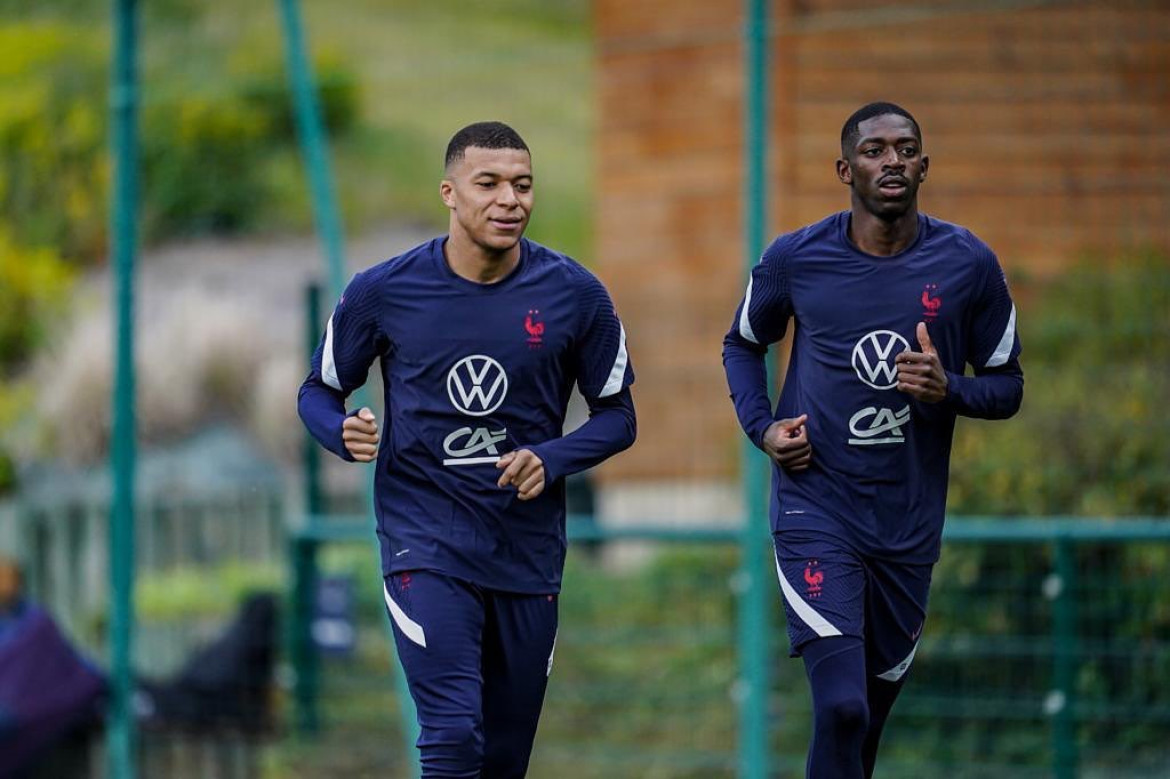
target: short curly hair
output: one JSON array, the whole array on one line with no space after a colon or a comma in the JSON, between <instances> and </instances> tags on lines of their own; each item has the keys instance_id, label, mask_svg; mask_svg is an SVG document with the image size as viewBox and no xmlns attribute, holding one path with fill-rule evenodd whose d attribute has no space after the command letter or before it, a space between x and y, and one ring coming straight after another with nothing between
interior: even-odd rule
<instances>
[{"instance_id":1,"label":"short curly hair","mask_svg":"<svg viewBox=\"0 0 1170 779\"><path fill-rule=\"evenodd\" d=\"M898 105L888 102L872 102L855 111L844 123L841 133L841 142L842 156L846 158L857 142L860 136L859 126L861 122L879 116L891 114L901 116L907 119L913 127L915 135L921 145L922 139L922 134L918 123L908 111Z\"/></svg>"},{"instance_id":2,"label":"short curly hair","mask_svg":"<svg viewBox=\"0 0 1170 779\"><path fill-rule=\"evenodd\" d=\"M445 158L445 167L449 167L463 158L467 147L476 147L490 149L512 149L529 151L528 147L519 134L509 125L495 121L486 121L471 124L458 131L451 139L447 147Z\"/></svg>"}]
</instances>

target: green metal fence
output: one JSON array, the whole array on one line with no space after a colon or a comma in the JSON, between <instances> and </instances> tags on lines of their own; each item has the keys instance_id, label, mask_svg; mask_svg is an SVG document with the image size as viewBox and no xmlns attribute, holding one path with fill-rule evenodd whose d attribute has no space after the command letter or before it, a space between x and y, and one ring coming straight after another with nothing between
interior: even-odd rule
<instances>
[{"instance_id":1,"label":"green metal fence","mask_svg":"<svg viewBox=\"0 0 1170 779\"><path fill-rule=\"evenodd\" d=\"M1170 592L1155 575L1170 562L1170 522L1164 520L1098 521L1061 518L984 520L957 518L949 522L943 558L936 569L927 625L908 686L887 729L878 771L879 777L1032 777L1163 776L1170 763ZM736 712L752 679L741 678L737 649L741 567L739 535L735 529L607 528L579 520L570 524L573 541L561 603L561 625L555 664L533 762L532 776L585 777L731 777L743 770ZM319 713L323 736L335 751L340 739L369 761L361 770L406 764L384 627L385 618L366 524L322 520L312 537L297 536L301 574L323 570L352 576L363 594L358 600L359 651L353 658L326 660L311 677L318 684L298 702ZM778 593L768 599L777 634L754 636L771 649L768 776L802 777L809 722L803 665L787 658Z\"/></svg>"},{"instance_id":2,"label":"green metal fence","mask_svg":"<svg viewBox=\"0 0 1170 779\"><path fill-rule=\"evenodd\" d=\"M927 624L910 683L896 709L884 748L883 776L1155 777L1170 773L1170 591L1159 582L1170 558L1170 522L1163 520L1090 521L1068 518L1011 521L967 520L949 522L944 556L935 572Z\"/></svg>"},{"instance_id":3,"label":"green metal fence","mask_svg":"<svg viewBox=\"0 0 1170 779\"><path fill-rule=\"evenodd\" d=\"M886 731L878 777L1165 777L1170 758L1170 591L1162 582L1170 560L1170 520L992 519L954 518L948 524L943 556L935 571L928 620L907 688ZM779 594L768 581L771 633L742 629L742 542L737 528L608 527L574 516L555 664L532 767L534 777L742 777L743 746L737 713L748 684L737 642L746 634L766 648L769 661L767 776L801 777L810 723L802 663L787 658ZM293 536L289 590L298 594L289 627L293 687L279 710L288 734L248 746L247 760L275 776L359 775L376 771L409 777L411 752L397 690L372 530L365 519L322 517ZM140 629L138 662L165 672L230 615L226 613L166 623L150 613L150 588L176 571L198 570L208 586L233 559L253 568L275 568L288 562L284 512L274 494L243 493L214 500L144 502L138 517ZM0 513L0 537L19 540L34 592L84 645L100 637L106 511L80 504L38 505ZM315 581L324 575L349 577L355 589L356 650L348 656L318 657L307 634Z\"/></svg>"},{"instance_id":4,"label":"green metal fence","mask_svg":"<svg viewBox=\"0 0 1170 779\"><path fill-rule=\"evenodd\" d=\"M281 586L287 546L283 499L277 490L243 489L210 496L177 496L140 499L135 518L136 569L139 576L137 605L140 615L133 661L135 673L164 674L173 671L194 647L228 617L236 604L228 600L217 614L211 593L232 585L235 578L243 585ZM109 507L104 501L78 498L9 504L0 513L0 538L25 561L29 594L49 611L71 637L95 657L107 661L103 629L109 617L108 555Z\"/></svg>"}]
</instances>

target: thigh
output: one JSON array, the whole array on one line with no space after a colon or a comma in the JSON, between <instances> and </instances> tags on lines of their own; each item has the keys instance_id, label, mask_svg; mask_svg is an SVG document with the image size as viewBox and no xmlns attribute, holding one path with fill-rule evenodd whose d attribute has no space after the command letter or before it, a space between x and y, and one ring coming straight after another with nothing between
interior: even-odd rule
<instances>
[{"instance_id":1,"label":"thigh","mask_svg":"<svg viewBox=\"0 0 1170 779\"><path fill-rule=\"evenodd\" d=\"M782 532L774 535L775 558L777 573L784 604L792 655L797 657L805 644L816 639L843 635L864 638L866 573L863 563L853 551L831 537L800 533Z\"/></svg>"},{"instance_id":2,"label":"thigh","mask_svg":"<svg viewBox=\"0 0 1170 779\"><path fill-rule=\"evenodd\" d=\"M385 578L384 596L394 629L396 648L417 708L422 740L426 741L428 729L454 727L480 729L482 704L481 648L485 616L483 597L475 587L463 581L434 572L421 570L391 574Z\"/></svg>"},{"instance_id":3,"label":"thigh","mask_svg":"<svg viewBox=\"0 0 1170 779\"><path fill-rule=\"evenodd\" d=\"M483 703L485 741L484 752L484 778L509 779L525 775L552 665L558 622L558 595L528 595L494 592L488 595L487 622L485 627L483 661L484 696Z\"/></svg>"},{"instance_id":4,"label":"thigh","mask_svg":"<svg viewBox=\"0 0 1170 779\"><path fill-rule=\"evenodd\" d=\"M929 564L902 564L881 560L869 560L866 596L866 641L868 674L890 682L898 682L910 668L925 623L929 591L933 566Z\"/></svg>"}]
</instances>

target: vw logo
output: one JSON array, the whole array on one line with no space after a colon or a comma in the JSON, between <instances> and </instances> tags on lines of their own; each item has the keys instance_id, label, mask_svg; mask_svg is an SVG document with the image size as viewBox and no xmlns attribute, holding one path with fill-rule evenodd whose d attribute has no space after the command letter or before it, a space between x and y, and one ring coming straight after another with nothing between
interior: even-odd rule
<instances>
[{"instance_id":1,"label":"vw logo","mask_svg":"<svg viewBox=\"0 0 1170 779\"><path fill-rule=\"evenodd\" d=\"M471 355L460 360L449 370L447 378L447 390L450 401L458 411L471 416L484 416L494 412L502 403L508 390L508 380L503 368L495 359L484 355Z\"/></svg>"},{"instance_id":2,"label":"vw logo","mask_svg":"<svg viewBox=\"0 0 1170 779\"><path fill-rule=\"evenodd\" d=\"M894 359L898 353L909 350L909 345L905 338L895 332L887 330L877 330L869 333L860 339L855 346L852 353L852 365L859 379L867 385L878 390L886 390L894 388L897 383L897 371Z\"/></svg>"}]
</instances>

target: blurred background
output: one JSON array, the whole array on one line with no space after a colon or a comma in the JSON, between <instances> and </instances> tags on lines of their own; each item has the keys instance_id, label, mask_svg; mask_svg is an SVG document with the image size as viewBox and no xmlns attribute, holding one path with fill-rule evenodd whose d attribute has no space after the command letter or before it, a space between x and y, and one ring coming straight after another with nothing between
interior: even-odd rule
<instances>
[{"instance_id":1,"label":"blurred background","mask_svg":"<svg viewBox=\"0 0 1170 779\"><path fill-rule=\"evenodd\" d=\"M879 777L1163 777L1170 769L1170 416L1170 6L1160 0L1101 2L1050 0L776 0L766 4L767 79L753 81L747 62L748 4L733 0L300 0L345 241L346 277L446 229L437 187L448 137L468 122L494 118L515 125L533 150L538 197L530 237L578 257L607 283L623 318L638 378L639 444L571 487L572 536L556 663L533 760L533 777L802 776L808 724L802 665L788 659L779 598L767 567L768 534L723 379L719 348L743 289L749 201L745 109L752 84L764 83L767 108L766 237L848 207L833 170L842 121L864 102L890 99L916 114L932 164L922 210L973 229L998 252L1017 303L1027 385L1023 410L1010 423L959 422L952 461L948 535L914 672L886 733ZM278 3L156 0L140 4L141 251L135 281L138 452L134 669L139 772L146 776L410 776L410 751L366 511L365 472L307 448L293 399L333 301L294 115ZM111 4L94 0L0 1L0 555L20 577L0 602L0 655L34 603L60 627L38 638L61 646L74 683L69 720L43 724L42 776L103 776L100 678L108 671L111 392L114 348L109 255ZM0 665L0 745L26 701L8 654Z\"/></svg>"}]
</instances>

